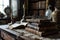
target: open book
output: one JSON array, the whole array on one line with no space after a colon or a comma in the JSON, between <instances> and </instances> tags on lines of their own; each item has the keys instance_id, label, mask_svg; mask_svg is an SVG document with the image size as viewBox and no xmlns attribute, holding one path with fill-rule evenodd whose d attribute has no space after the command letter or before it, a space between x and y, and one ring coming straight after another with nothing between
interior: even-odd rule
<instances>
[{"instance_id":1,"label":"open book","mask_svg":"<svg viewBox=\"0 0 60 40\"><path fill-rule=\"evenodd\" d=\"M12 29L18 27L22 25L26 26L28 23L26 22L21 22L23 23L18 24L20 23L15 23L9 26L9 29Z\"/></svg>"}]
</instances>

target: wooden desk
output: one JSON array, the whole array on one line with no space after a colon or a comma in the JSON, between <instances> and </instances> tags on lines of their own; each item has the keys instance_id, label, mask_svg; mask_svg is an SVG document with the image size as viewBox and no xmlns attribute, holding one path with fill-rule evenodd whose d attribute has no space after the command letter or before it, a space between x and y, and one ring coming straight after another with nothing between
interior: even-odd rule
<instances>
[{"instance_id":1,"label":"wooden desk","mask_svg":"<svg viewBox=\"0 0 60 40\"><path fill-rule=\"evenodd\" d=\"M19 33L12 30L0 28L1 33L1 37L5 40L25 40L19 36L20 34Z\"/></svg>"},{"instance_id":2,"label":"wooden desk","mask_svg":"<svg viewBox=\"0 0 60 40\"><path fill-rule=\"evenodd\" d=\"M1 37L5 40L36 40L34 38L30 38L30 36L29 34L33 35L34 36L36 35L30 33L26 34L29 35L29 37L25 35L26 36L21 36L21 34L19 32L8 29L6 29L0 28L1 33Z\"/></svg>"},{"instance_id":3,"label":"wooden desk","mask_svg":"<svg viewBox=\"0 0 60 40\"><path fill-rule=\"evenodd\" d=\"M44 38L33 34L33 35L30 35L27 37L26 36L20 36L21 34L19 32L12 30L9 29L0 28L0 31L1 33L0 33L1 35L0 35L4 40L36 40L36 39L33 39L35 36L37 36L36 38L38 37L38 38L41 38L37 40L53 40L53 39L50 39L50 38ZM54 38L54 40L57 38ZM60 35L59 35L60 38ZM32 34L30 33L30 34ZM28 35L28 34L27 34ZM54 36L55 37L55 36ZM31 37L31 38L30 38Z\"/></svg>"}]
</instances>

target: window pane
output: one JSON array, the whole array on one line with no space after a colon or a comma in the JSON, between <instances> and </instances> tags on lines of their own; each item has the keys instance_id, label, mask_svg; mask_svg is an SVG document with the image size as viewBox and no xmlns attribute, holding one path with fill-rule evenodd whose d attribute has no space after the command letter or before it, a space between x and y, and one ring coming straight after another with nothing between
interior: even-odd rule
<instances>
[{"instance_id":1,"label":"window pane","mask_svg":"<svg viewBox=\"0 0 60 40\"><path fill-rule=\"evenodd\" d=\"M9 0L4 0L4 7L10 6L9 5Z\"/></svg>"},{"instance_id":2,"label":"window pane","mask_svg":"<svg viewBox=\"0 0 60 40\"><path fill-rule=\"evenodd\" d=\"M11 3L12 11L13 17L17 17L17 0L12 0Z\"/></svg>"},{"instance_id":3,"label":"window pane","mask_svg":"<svg viewBox=\"0 0 60 40\"><path fill-rule=\"evenodd\" d=\"M9 0L0 0L0 13L1 11L4 15L5 13L4 12L4 8L8 6L9 6Z\"/></svg>"}]
</instances>

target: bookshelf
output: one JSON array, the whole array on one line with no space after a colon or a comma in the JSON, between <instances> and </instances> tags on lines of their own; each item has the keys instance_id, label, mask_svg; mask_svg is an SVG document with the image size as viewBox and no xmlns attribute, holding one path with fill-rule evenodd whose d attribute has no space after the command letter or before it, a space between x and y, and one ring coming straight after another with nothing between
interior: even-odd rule
<instances>
[{"instance_id":1,"label":"bookshelf","mask_svg":"<svg viewBox=\"0 0 60 40\"><path fill-rule=\"evenodd\" d=\"M40 16L44 16L45 15L46 7L48 5L48 2L46 0L28 0L28 9L27 10L28 10L28 13L26 13L28 16L40 17ZM47 2L47 3L46 2ZM47 5L46 4L47 4Z\"/></svg>"},{"instance_id":2,"label":"bookshelf","mask_svg":"<svg viewBox=\"0 0 60 40\"><path fill-rule=\"evenodd\" d=\"M55 3L56 7L58 7L60 10L60 0L56 0L56 5Z\"/></svg>"}]
</instances>

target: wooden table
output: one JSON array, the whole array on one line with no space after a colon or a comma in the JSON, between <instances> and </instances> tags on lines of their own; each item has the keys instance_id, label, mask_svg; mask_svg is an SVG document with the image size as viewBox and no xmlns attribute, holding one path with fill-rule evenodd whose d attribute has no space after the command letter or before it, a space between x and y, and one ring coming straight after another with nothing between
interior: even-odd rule
<instances>
[{"instance_id":1,"label":"wooden table","mask_svg":"<svg viewBox=\"0 0 60 40\"><path fill-rule=\"evenodd\" d=\"M8 29L6 29L0 28L1 33L1 37L5 40L34 40L28 37L20 36L21 34L18 32Z\"/></svg>"},{"instance_id":2,"label":"wooden table","mask_svg":"<svg viewBox=\"0 0 60 40\"><path fill-rule=\"evenodd\" d=\"M25 36L20 36L20 33L13 30L10 30L10 29L3 29L3 28L0 28L0 31L1 31L1 36L4 40L35 40L28 37L25 37ZM45 37L39 37L40 39L37 40L60 40L59 38L45 38ZM59 36L60 37L60 35L56 34L56 36L54 35L55 37L58 37ZM32 37L32 35L31 36ZM36 36L34 35L34 36ZM58 36L57 35L58 35ZM52 36L51 37L52 37ZM36 40L36 39L35 39Z\"/></svg>"}]
</instances>

